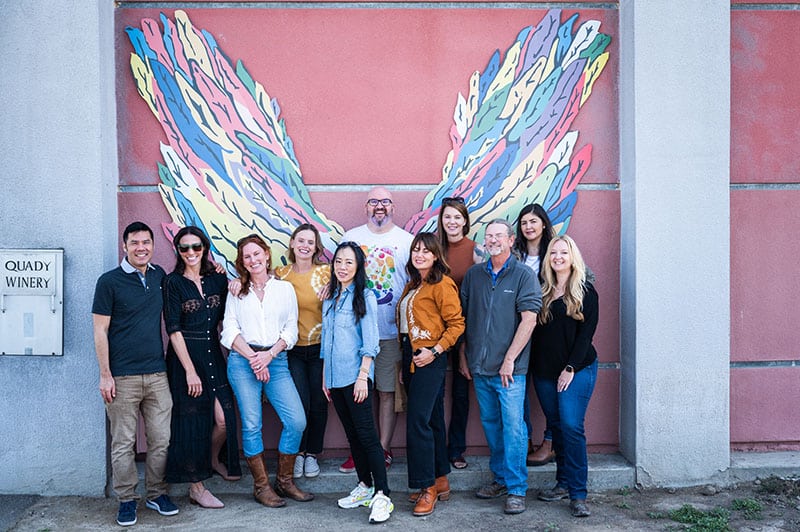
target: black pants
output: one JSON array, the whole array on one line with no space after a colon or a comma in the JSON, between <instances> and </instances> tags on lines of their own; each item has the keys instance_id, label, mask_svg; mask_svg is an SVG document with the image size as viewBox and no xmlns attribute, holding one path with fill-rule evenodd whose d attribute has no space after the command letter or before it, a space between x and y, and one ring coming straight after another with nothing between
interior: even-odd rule
<instances>
[{"instance_id":1,"label":"black pants","mask_svg":"<svg viewBox=\"0 0 800 532\"><path fill-rule=\"evenodd\" d=\"M328 404L322 389L322 382L323 362L320 356L320 344L306 346L295 346L288 354L288 364L291 375L303 405L307 422L298 451L313 454L322 453L328 414Z\"/></svg>"},{"instance_id":2,"label":"black pants","mask_svg":"<svg viewBox=\"0 0 800 532\"><path fill-rule=\"evenodd\" d=\"M459 355L456 348L450 351L452 371L451 397L452 401L451 408L451 416L448 433L448 454L449 458L453 459L463 455L466 450L466 432L467 422L469 415L469 393L470 381L465 378L459 371Z\"/></svg>"},{"instance_id":3,"label":"black pants","mask_svg":"<svg viewBox=\"0 0 800 532\"><path fill-rule=\"evenodd\" d=\"M361 403L355 403L353 396L354 388L353 384L343 388L335 388L329 390L334 407L342 424L350 446L350 450L355 464L358 479L367 486L374 486L376 491L381 491L388 497L390 492L388 485L383 451L374 422L372 408L372 396L374 389L371 381L368 381L370 396Z\"/></svg>"},{"instance_id":4,"label":"black pants","mask_svg":"<svg viewBox=\"0 0 800 532\"><path fill-rule=\"evenodd\" d=\"M451 471L447 455L446 432L444 413L443 389L447 366L447 357L443 355L424 367L416 367L414 373L410 372L411 359L412 355L410 343L404 336L401 343L403 358L402 363L404 382L408 398L407 407L407 433L406 437L408 470L408 484L410 489L420 489L435 485L435 478L446 475Z\"/></svg>"}]
</instances>

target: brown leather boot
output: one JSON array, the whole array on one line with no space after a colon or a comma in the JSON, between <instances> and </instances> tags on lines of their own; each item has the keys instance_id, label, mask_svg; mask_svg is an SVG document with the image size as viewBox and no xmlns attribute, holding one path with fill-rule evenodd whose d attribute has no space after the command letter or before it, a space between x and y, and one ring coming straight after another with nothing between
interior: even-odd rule
<instances>
[{"instance_id":1,"label":"brown leather boot","mask_svg":"<svg viewBox=\"0 0 800 532\"><path fill-rule=\"evenodd\" d=\"M266 506L274 508L283 507L286 505L286 501L281 498L274 492L269 483L268 473L262 453L251 457L246 457L247 463L253 477L254 483L254 496L257 501Z\"/></svg>"},{"instance_id":2,"label":"brown leather boot","mask_svg":"<svg viewBox=\"0 0 800 532\"><path fill-rule=\"evenodd\" d=\"M435 487L437 495L437 499L441 501L445 501L449 500L451 491L450 488L448 476L444 475L435 479ZM420 497L424 490L412 493L409 497L409 502L416 503Z\"/></svg>"},{"instance_id":3,"label":"brown leather boot","mask_svg":"<svg viewBox=\"0 0 800 532\"><path fill-rule=\"evenodd\" d=\"M552 448L552 440L543 440L542 445L537 448L533 453L527 456L526 464L529 466L542 466L555 460L555 453Z\"/></svg>"},{"instance_id":4,"label":"brown leather boot","mask_svg":"<svg viewBox=\"0 0 800 532\"><path fill-rule=\"evenodd\" d=\"M426 516L433 513L437 499L437 493L435 485L423 489L420 491L420 495L417 500L412 512L414 516Z\"/></svg>"},{"instance_id":5,"label":"brown leather boot","mask_svg":"<svg viewBox=\"0 0 800 532\"><path fill-rule=\"evenodd\" d=\"M314 495L310 493L300 490L295 484L293 478L293 473L296 454L279 454L278 469L274 486L275 490L280 496L287 497L300 502L307 502L314 499Z\"/></svg>"}]
</instances>

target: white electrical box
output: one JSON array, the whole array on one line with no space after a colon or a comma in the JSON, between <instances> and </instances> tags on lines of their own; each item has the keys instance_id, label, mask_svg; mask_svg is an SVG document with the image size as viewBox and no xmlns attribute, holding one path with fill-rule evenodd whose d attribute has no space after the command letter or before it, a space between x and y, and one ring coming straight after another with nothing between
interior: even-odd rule
<instances>
[{"instance_id":1,"label":"white electrical box","mask_svg":"<svg viewBox=\"0 0 800 532\"><path fill-rule=\"evenodd\" d=\"M0 249L0 355L63 355L63 249Z\"/></svg>"}]
</instances>

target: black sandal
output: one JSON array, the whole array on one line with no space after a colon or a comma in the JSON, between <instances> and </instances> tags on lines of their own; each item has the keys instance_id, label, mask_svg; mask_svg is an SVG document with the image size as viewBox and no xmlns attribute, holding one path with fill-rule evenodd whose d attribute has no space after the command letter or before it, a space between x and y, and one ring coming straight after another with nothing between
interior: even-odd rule
<instances>
[{"instance_id":1,"label":"black sandal","mask_svg":"<svg viewBox=\"0 0 800 532\"><path fill-rule=\"evenodd\" d=\"M452 466L456 469L465 469L468 465L468 464L462 454L458 456L450 459L450 462Z\"/></svg>"}]
</instances>

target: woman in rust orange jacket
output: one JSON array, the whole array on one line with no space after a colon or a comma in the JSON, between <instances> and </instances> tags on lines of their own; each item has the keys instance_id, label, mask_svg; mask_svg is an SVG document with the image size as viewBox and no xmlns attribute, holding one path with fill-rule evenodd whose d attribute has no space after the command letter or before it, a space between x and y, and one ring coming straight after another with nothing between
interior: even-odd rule
<instances>
[{"instance_id":1,"label":"woman in rust orange jacket","mask_svg":"<svg viewBox=\"0 0 800 532\"><path fill-rule=\"evenodd\" d=\"M410 277L398 304L398 322L403 359L403 379L408 398L407 419L408 486L421 491L412 495L412 502L416 503L413 512L414 516L424 516L433 512L436 501L449 499L450 490L447 475L450 471L447 450L442 389L448 361L442 354L453 347L465 328L458 292L454 281L448 276L449 270L439 241L433 233L424 232L417 235L412 242L410 258L406 268Z\"/></svg>"}]
</instances>

